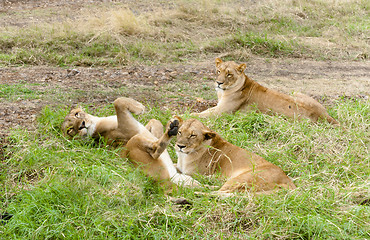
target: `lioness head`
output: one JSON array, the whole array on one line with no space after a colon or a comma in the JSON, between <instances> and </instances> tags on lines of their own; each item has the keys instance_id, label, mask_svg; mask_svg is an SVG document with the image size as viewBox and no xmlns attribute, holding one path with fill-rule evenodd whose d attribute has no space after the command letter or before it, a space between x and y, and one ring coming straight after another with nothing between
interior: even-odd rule
<instances>
[{"instance_id":1,"label":"lioness head","mask_svg":"<svg viewBox=\"0 0 370 240\"><path fill-rule=\"evenodd\" d=\"M70 111L70 112L65 118L61 126L61 129L64 135L69 137L73 137L77 135L82 136L87 136L88 132L87 130L88 126L89 119L89 115L86 113L80 108L77 108Z\"/></svg>"},{"instance_id":2,"label":"lioness head","mask_svg":"<svg viewBox=\"0 0 370 240\"><path fill-rule=\"evenodd\" d=\"M244 81L244 70L246 69L246 65L244 63L242 64L238 64L232 61L224 62L219 58L216 58L215 62L216 64L216 68L217 76L215 84L216 90L218 89L225 90L229 89Z\"/></svg>"},{"instance_id":3,"label":"lioness head","mask_svg":"<svg viewBox=\"0 0 370 240\"><path fill-rule=\"evenodd\" d=\"M178 131L176 145L175 147L177 152L188 154L195 152L202 148L207 144L210 144L211 140L216 134L207 127L197 119L189 119L183 122L180 118L180 127Z\"/></svg>"}]
</instances>

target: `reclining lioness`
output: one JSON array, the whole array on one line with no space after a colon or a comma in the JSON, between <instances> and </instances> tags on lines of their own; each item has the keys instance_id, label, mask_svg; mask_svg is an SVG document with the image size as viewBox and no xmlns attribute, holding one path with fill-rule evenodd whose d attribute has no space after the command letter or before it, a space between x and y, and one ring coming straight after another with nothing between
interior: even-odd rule
<instances>
[{"instance_id":1,"label":"reclining lioness","mask_svg":"<svg viewBox=\"0 0 370 240\"><path fill-rule=\"evenodd\" d=\"M178 157L177 168L183 173L189 175L199 174L208 175L212 175L218 173L227 178L225 184L217 191L222 194L229 193L239 190L245 190L258 193L267 192L279 188L295 189L296 187L289 177L284 173L282 169L259 156L253 153L236 146L226 141L218 134L207 127L197 119L189 119L184 122L179 118L180 124L175 147Z\"/></svg>"},{"instance_id":2,"label":"reclining lioness","mask_svg":"<svg viewBox=\"0 0 370 240\"><path fill-rule=\"evenodd\" d=\"M169 180L174 183L179 185L196 186L198 185L197 181L186 175L178 173L166 149L167 146L172 136L177 134L178 126L178 121L174 120L169 123L164 134L162 124L157 120L152 119L145 127L133 117L131 113L140 114L144 112L145 108L142 104L132 99L123 97L115 100L114 105L117 115L108 117L97 117L86 113L80 108L74 109L66 116L61 128L63 133L67 136L72 137L76 136L85 137L92 137L96 139L103 137L107 143L114 146L125 145L125 147L121 152L121 157L128 157L135 166L140 168L148 175L158 180Z\"/></svg>"},{"instance_id":3,"label":"reclining lioness","mask_svg":"<svg viewBox=\"0 0 370 240\"><path fill-rule=\"evenodd\" d=\"M218 100L217 106L208 109L200 113L194 113L193 115L201 117L206 117L214 115L218 115L224 113L232 113L238 110L247 110L255 105L259 111L264 113L273 112L285 115L292 118L307 118L316 123L320 119L324 119L332 124L339 125L339 123L329 115L324 107L318 102L312 98L301 93L296 93L293 97L264 87L246 76L244 72L246 68L246 64L238 64L232 61L224 62L219 58L216 58L215 63L216 63L217 77L215 83L215 88L217 92Z\"/></svg>"},{"instance_id":4,"label":"reclining lioness","mask_svg":"<svg viewBox=\"0 0 370 240\"><path fill-rule=\"evenodd\" d=\"M149 129L153 125L159 125L155 120L151 120L146 127L141 124L133 117L131 113L137 114L141 114L145 111L145 107L140 103L130 98L119 98L115 100L114 105L117 115L106 117L96 117L85 112L80 108L73 109L65 118L61 126L61 130L65 136L72 137L78 136L82 138L89 137L96 139L103 137L109 145L117 146L120 145L125 145L131 137L141 132Z\"/></svg>"}]
</instances>

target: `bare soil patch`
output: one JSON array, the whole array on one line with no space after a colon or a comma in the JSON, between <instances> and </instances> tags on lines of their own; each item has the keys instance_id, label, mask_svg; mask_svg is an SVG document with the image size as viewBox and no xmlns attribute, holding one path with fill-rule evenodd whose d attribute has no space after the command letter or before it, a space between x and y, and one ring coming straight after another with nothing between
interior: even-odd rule
<instances>
[{"instance_id":1,"label":"bare soil patch","mask_svg":"<svg viewBox=\"0 0 370 240\"><path fill-rule=\"evenodd\" d=\"M213 60L208 63L201 63L185 65L163 66L127 66L120 68L85 68L67 69L51 67L13 67L0 69L0 84L24 84L35 91L53 93L36 99L17 99L13 100L1 99L0 112L0 134L5 136L11 128L21 127L31 130L35 128L34 124L36 117L44 106L49 105L55 106L63 104L73 106L83 103L96 107L109 104L122 94L121 88L129 89L124 92L125 96L132 97L151 106L157 105L164 110L183 111L187 108L192 107L193 111L201 111L217 103L215 92L212 100L205 100L193 95L189 92L182 92L177 89L164 89L170 83L176 82L180 85L185 83L195 87L205 85L212 89L215 76L214 71ZM328 105L335 104L335 100L343 96L359 98L368 98L370 91L370 65L366 62L321 62L292 59L274 59L270 60L256 59L248 62L247 75L265 86L287 93L297 91L305 93ZM82 93L67 100L58 98L58 93L62 95L78 89ZM182 95L181 100L170 98L169 93ZM145 87L149 87L150 91L142 91Z\"/></svg>"}]
</instances>

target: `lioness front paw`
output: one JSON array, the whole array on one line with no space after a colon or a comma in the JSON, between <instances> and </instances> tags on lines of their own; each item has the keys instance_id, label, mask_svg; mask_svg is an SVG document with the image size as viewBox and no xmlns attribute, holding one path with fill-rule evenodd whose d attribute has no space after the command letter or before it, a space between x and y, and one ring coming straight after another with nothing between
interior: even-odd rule
<instances>
[{"instance_id":1,"label":"lioness front paw","mask_svg":"<svg viewBox=\"0 0 370 240\"><path fill-rule=\"evenodd\" d=\"M179 121L176 119L172 119L170 122L168 130L168 136L171 136L169 137L177 135L179 127Z\"/></svg>"}]
</instances>

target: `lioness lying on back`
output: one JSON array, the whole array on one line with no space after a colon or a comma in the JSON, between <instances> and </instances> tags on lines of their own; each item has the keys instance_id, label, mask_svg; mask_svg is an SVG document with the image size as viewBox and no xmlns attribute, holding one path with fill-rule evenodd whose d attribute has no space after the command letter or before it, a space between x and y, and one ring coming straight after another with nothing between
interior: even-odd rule
<instances>
[{"instance_id":1,"label":"lioness lying on back","mask_svg":"<svg viewBox=\"0 0 370 240\"><path fill-rule=\"evenodd\" d=\"M255 105L259 111L266 113L271 111L277 113L285 115L292 118L307 118L314 122L315 122L322 118L328 121L329 123L338 125L339 123L329 115L324 107L319 102L308 96L300 93L290 96L264 87L247 77L244 72L246 65L244 64L238 64L232 61L227 62L223 62L220 58L216 58L216 67L218 75L216 79L215 86L217 92L218 100L217 106L208 109L200 113L194 113L195 116L206 117L213 115L218 115L225 112L232 113L238 110L248 110L251 106Z\"/></svg>"},{"instance_id":2,"label":"lioness lying on back","mask_svg":"<svg viewBox=\"0 0 370 240\"><path fill-rule=\"evenodd\" d=\"M270 191L276 188L283 188L294 189L296 187L289 177L284 173L282 169L257 155L234 145L221 138L221 136L207 127L199 121L195 119L190 119L184 122L179 117L180 127L178 131L176 144L175 148L178 156L177 168L183 173L189 175L197 174L210 175L218 173L227 178L226 182L219 190L220 193L230 193L239 190L246 190L254 192L265 192Z\"/></svg>"},{"instance_id":3,"label":"lioness lying on back","mask_svg":"<svg viewBox=\"0 0 370 240\"><path fill-rule=\"evenodd\" d=\"M114 105L117 115L108 117L98 117L88 114L79 108L73 110L66 116L61 128L64 134L71 137L77 136L84 137L92 137L96 139L103 137L110 144L114 146L125 145L121 153L122 157L128 157L135 166L140 168L148 175L160 180L169 180L175 184L193 186L199 184L189 176L178 173L166 149L172 136L177 134L178 124L177 120L171 121L167 126L165 133L163 135L163 125L157 120L152 119L145 127L133 117L131 113L140 114L144 112L145 108L141 103L129 98L119 98L114 101Z\"/></svg>"},{"instance_id":4,"label":"lioness lying on back","mask_svg":"<svg viewBox=\"0 0 370 240\"><path fill-rule=\"evenodd\" d=\"M145 111L145 107L140 103L130 98L118 98L114 103L114 105L117 115L106 117L96 117L85 112L80 108L73 109L65 118L61 126L61 129L65 136L73 137L78 136L82 138L89 137L96 139L102 137L106 140L108 144L113 146L124 145L135 135L143 131L146 131L142 125L134 118L131 113L137 114L141 114ZM148 131L152 125L159 125L153 118L146 127Z\"/></svg>"}]
</instances>

